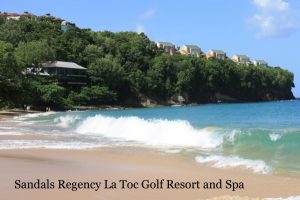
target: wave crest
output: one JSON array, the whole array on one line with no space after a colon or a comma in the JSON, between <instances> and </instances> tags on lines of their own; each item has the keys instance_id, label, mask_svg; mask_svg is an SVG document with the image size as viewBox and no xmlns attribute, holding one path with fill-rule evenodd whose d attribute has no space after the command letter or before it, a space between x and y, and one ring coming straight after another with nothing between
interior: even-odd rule
<instances>
[{"instance_id":1,"label":"wave crest","mask_svg":"<svg viewBox=\"0 0 300 200\"><path fill-rule=\"evenodd\" d=\"M13 118L15 119L20 120L23 120L35 118L43 116L48 116L53 114L57 114L55 113L57 112L51 111L47 112L43 112L33 113L17 116Z\"/></svg>"},{"instance_id":2,"label":"wave crest","mask_svg":"<svg viewBox=\"0 0 300 200\"><path fill-rule=\"evenodd\" d=\"M218 134L216 129L211 128L207 129L195 129L188 121L182 120L170 120L158 119L148 120L136 117L118 117L120 118L101 116L103 115L96 115L98 116L90 117L83 121L81 125L77 128L76 132L82 134L90 134L102 136L112 139L124 141L133 141L156 147L181 147L206 148L215 148L221 145L223 141L222 135Z\"/></svg>"},{"instance_id":3,"label":"wave crest","mask_svg":"<svg viewBox=\"0 0 300 200\"><path fill-rule=\"evenodd\" d=\"M282 135L277 134L273 133L271 134L269 134L269 136L271 140L271 141L275 142L279 140L282 136Z\"/></svg>"},{"instance_id":4,"label":"wave crest","mask_svg":"<svg viewBox=\"0 0 300 200\"><path fill-rule=\"evenodd\" d=\"M68 115L64 116L61 116L54 119L54 124L55 122L58 126L62 127L66 128L64 127L68 127L73 124L80 119L80 117L76 115Z\"/></svg>"},{"instance_id":5,"label":"wave crest","mask_svg":"<svg viewBox=\"0 0 300 200\"><path fill-rule=\"evenodd\" d=\"M264 161L260 160L253 160L241 158L237 156L228 156L230 157L223 156L213 155L211 156L204 157L202 156L198 156L195 158L196 162L204 164L211 164L212 167L219 168L243 168L248 169L254 172L254 173L258 173L267 174L271 172L271 167L267 165Z\"/></svg>"}]
</instances>

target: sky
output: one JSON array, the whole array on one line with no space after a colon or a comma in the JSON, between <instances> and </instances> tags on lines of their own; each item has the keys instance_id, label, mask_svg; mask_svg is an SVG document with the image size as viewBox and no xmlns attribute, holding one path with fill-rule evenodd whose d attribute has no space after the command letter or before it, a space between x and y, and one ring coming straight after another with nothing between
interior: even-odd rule
<instances>
[{"instance_id":1,"label":"sky","mask_svg":"<svg viewBox=\"0 0 300 200\"><path fill-rule=\"evenodd\" d=\"M229 58L234 54L243 54L247 55L252 59L261 59L265 60L272 66L279 66L294 73L294 81L296 86L293 90L295 96L300 97L300 0L187 0L183 1L165 0L49 0L0 0L0 11L23 13L25 10L37 15L43 15L50 12L53 16L65 19L74 23L81 28L90 28L95 31L109 30L114 32L119 31L129 31L144 32L152 41L168 41L174 43L177 47L186 44L194 44L199 46L205 52L211 49L218 49L226 51Z\"/></svg>"}]
</instances>

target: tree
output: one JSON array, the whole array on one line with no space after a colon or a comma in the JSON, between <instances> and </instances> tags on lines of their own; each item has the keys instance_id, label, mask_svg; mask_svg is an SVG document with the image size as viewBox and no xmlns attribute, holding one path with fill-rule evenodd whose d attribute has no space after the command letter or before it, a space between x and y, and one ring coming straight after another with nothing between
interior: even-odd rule
<instances>
[{"instance_id":1,"label":"tree","mask_svg":"<svg viewBox=\"0 0 300 200\"><path fill-rule=\"evenodd\" d=\"M82 88L80 93L78 94L74 93L74 92L70 94L69 99L70 97L71 101L77 105L92 105L97 106L105 104L110 104L114 103L117 99L117 94L114 92L110 91L107 87L93 86L91 87L84 87Z\"/></svg>"},{"instance_id":2,"label":"tree","mask_svg":"<svg viewBox=\"0 0 300 200\"><path fill-rule=\"evenodd\" d=\"M40 93L40 97L42 102L42 104L50 106L56 106L60 107L63 106L64 102L64 98L63 97L65 93L65 88L58 85L54 83L50 83L50 84L43 85L39 85L38 88L38 92Z\"/></svg>"},{"instance_id":3,"label":"tree","mask_svg":"<svg viewBox=\"0 0 300 200\"><path fill-rule=\"evenodd\" d=\"M9 101L13 101L21 85L21 71L17 65L16 62L13 51L14 51L13 45L10 43L2 41L0 41L0 103L4 101L6 102Z\"/></svg>"},{"instance_id":4,"label":"tree","mask_svg":"<svg viewBox=\"0 0 300 200\"><path fill-rule=\"evenodd\" d=\"M74 62L79 63L77 64L85 65L85 59L83 53L88 45L92 43L92 39L91 34L89 30L76 28L73 28L69 30L60 34L57 38L55 42L54 47L56 51L56 59L59 60Z\"/></svg>"},{"instance_id":5,"label":"tree","mask_svg":"<svg viewBox=\"0 0 300 200\"><path fill-rule=\"evenodd\" d=\"M90 78L93 85L104 86L108 87L109 89L117 91L122 88L123 88L125 73L124 69L121 66L118 62L118 61L112 58L108 57L109 58L97 58L95 62L91 63L88 69L88 73Z\"/></svg>"},{"instance_id":6,"label":"tree","mask_svg":"<svg viewBox=\"0 0 300 200\"><path fill-rule=\"evenodd\" d=\"M0 26L4 24L5 24L6 20L7 19L3 16L0 16Z\"/></svg>"},{"instance_id":7,"label":"tree","mask_svg":"<svg viewBox=\"0 0 300 200\"><path fill-rule=\"evenodd\" d=\"M55 56L55 52L54 51L48 44L45 40L42 40L38 41L34 41L26 43L22 42L19 44L15 51L15 55L18 65L23 67L24 68L28 66L31 66L40 67L43 62L54 60Z\"/></svg>"},{"instance_id":8,"label":"tree","mask_svg":"<svg viewBox=\"0 0 300 200\"><path fill-rule=\"evenodd\" d=\"M103 47L100 47L96 45L90 44L91 45L87 45L83 53L85 63L88 64L95 62L97 58L100 58L105 56Z\"/></svg>"},{"instance_id":9,"label":"tree","mask_svg":"<svg viewBox=\"0 0 300 200\"><path fill-rule=\"evenodd\" d=\"M291 90L294 86L294 78L293 74L278 67L271 67L239 65L230 60L211 59L198 58L193 56L179 55L170 56L165 54L143 33L139 34L134 32L120 32L114 33L109 31L95 32L88 29L73 28L65 32L60 30L61 20L54 18L32 16L34 17L22 17L18 20L7 20L0 16L0 106L7 103L13 105L24 103L39 106L51 105L58 106L67 105L66 97L75 105L79 104L92 105L110 104L137 105L146 97L152 98L161 103L167 102L175 95L182 95L191 102L202 103L213 102L217 100L217 92L226 95L240 101L261 101L279 99L289 99L294 98ZM58 85L54 77L49 76L45 77L32 75L23 75L24 69L28 67L40 67L43 62L57 60L74 62L88 68L88 76L87 87L80 88L80 86L74 87L66 84Z\"/></svg>"}]
</instances>

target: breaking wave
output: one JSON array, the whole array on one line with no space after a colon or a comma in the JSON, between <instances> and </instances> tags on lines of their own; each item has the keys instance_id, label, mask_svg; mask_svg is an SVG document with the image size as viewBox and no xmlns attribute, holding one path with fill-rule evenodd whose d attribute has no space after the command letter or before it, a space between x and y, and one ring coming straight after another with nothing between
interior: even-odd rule
<instances>
[{"instance_id":1,"label":"breaking wave","mask_svg":"<svg viewBox=\"0 0 300 200\"><path fill-rule=\"evenodd\" d=\"M52 115L57 113L53 111L51 111L49 112L33 113L28 114L14 117L14 119L21 120L23 120L35 118L43 116L47 116Z\"/></svg>"},{"instance_id":2,"label":"breaking wave","mask_svg":"<svg viewBox=\"0 0 300 200\"><path fill-rule=\"evenodd\" d=\"M279 140L282 136L283 135L276 134L272 133L274 134L270 134L269 136L272 142L273 141L274 142Z\"/></svg>"},{"instance_id":3,"label":"breaking wave","mask_svg":"<svg viewBox=\"0 0 300 200\"><path fill-rule=\"evenodd\" d=\"M210 156L205 157L201 156L198 156L195 158L196 162L204 164L208 164L216 168L242 168L250 170L254 172L255 173L267 174L271 172L271 167L267 165L264 161L260 160L253 160L241 158L237 156L230 156L228 157L224 156L212 155Z\"/></svg>"},{"instance_id":4,"label":"breaking wave","mask_svg":"<svg viewBox=\"0 0 300 200\"><path fill-rule=\"evenodd\" d=\"M61 116L54 119L54 124L55 122L58 126L63 127L65 128L70 126L76 122L77 121L81 119L78 115L67 115L65 116Z\"/></svg>"},{"instance_id":5,"label":"breaking wave","mask_svg":"<svg viewBox=\"0 0 300 200\"><path fill-rule=\"evenodd\" d=\"M105 137L111 139L125 141L132 141L155 147L185 147L200 148L204 149L209 148L217 148L222 144L223 140L222 136L218 134L218 130L213 128L197 129L191 125L188 121L182 120L174 120L156 119L148 120L136 117L118 117L120 118L102 116L101 114L93 117L89 117L80 124L76 130L77 133L91 135L96 135Z\"/></svg>"}]
</instances>

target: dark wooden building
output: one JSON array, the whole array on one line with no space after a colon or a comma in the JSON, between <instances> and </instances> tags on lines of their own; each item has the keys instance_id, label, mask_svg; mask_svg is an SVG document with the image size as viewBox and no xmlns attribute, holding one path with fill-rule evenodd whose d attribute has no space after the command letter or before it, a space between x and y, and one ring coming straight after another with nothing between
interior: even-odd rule
<instances>
[{"instance_id":1,"label":"dark wooden building","mask_svg":"<svg viewBox=\"0 0 300 200\"><path fill-rule=\"evenodd\" d=\"M55 61L53 62L48 62L43 64L42 67L44 72L47 73L51 75L56 75L59 82L63 84L70 85L86 85L87 83L87 68L81 66L73 62Z\"/></svg>"}]
</instances>

